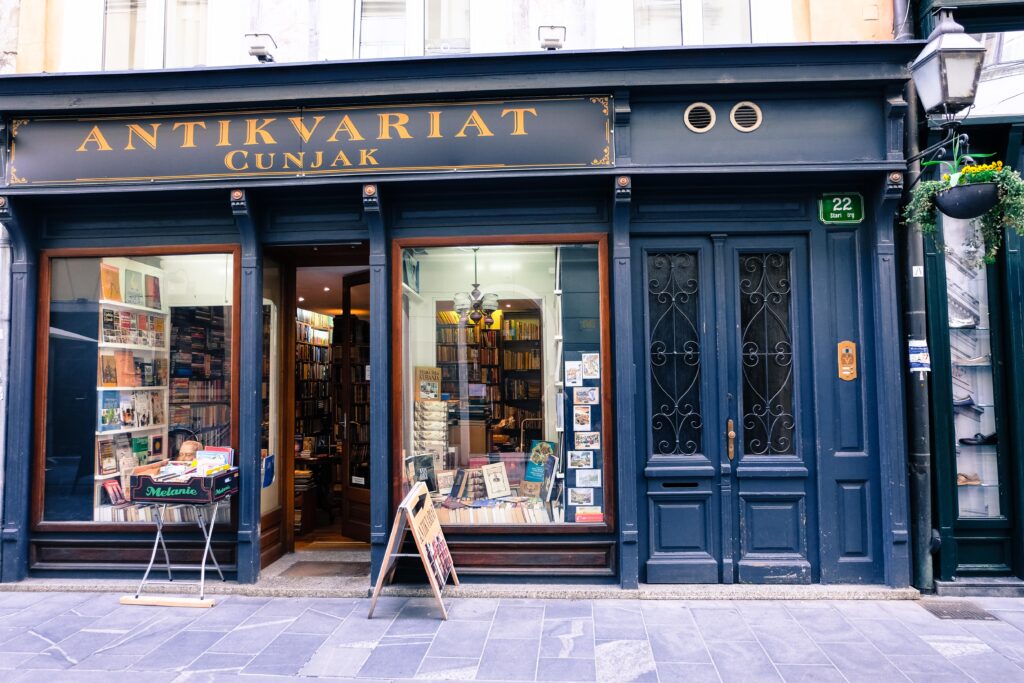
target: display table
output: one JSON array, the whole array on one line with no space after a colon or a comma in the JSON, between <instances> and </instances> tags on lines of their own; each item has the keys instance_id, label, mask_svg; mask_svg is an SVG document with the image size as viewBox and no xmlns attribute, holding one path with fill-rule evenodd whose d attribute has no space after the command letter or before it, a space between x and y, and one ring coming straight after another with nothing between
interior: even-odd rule
<instances>
[{"instance_id":1,"label":"display table","mask_svg":"<svg viewBox=\"0 0 1024 683\"><path fill-rule=\"evenodd\" d=\"M156 529L150 560L134 597L125 596L119 601L123 604L138 604L172 606L213 607L214 601L205 598L205 580L207 563L210 559L222 581L226 580L211 549L213 531L219 507L228 501L231 494L238 492L237 467L210 477L195 477L185 482L159 482L146 475L132 475L131 480L132 501L136 506L151 508ZM166 509L174 505L192 509L197 524L202 534L204 545L200 564L188 567L179 567L179 570L198 571L200 575L199 581L174 581L171 564L163 533ZM148 579L161 549L166 563L167 582L182 585L198 586L198 599L167 596L141 597L146 585L157 581Z\"/></svg>"}]
</instances>

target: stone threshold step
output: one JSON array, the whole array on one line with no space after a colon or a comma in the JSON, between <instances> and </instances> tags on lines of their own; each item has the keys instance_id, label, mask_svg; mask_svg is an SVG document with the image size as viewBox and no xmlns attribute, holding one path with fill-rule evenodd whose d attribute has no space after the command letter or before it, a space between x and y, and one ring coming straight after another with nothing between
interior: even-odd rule
<instances>
[{"instance_id":1,"label":"stone threshold step","mask_svg":"<svg viewBox=\"0 0 1024 683\"><path fill-rule=\"evenodd\" d=\"M458 587L449 585L444 591L445 598L505 598L586 600L594 599L687 600L916 600L922 596L914 588L893 588L877 585L789 585L641 584L637 589L623 589L613 585L562 584L508 584L464 583ZM237 595L275 597L339 597L366 598L371 590L369 586L334 585L322 578L285 580L274 578L273 583L241 584L233 582L207 582L206 590L207 595ZM91 579L43 579L35 578L16 583L0 584L0 591L77 592L119 592L133 595L138 585L138 581ZM402 597L428 597L432 594L427 586L393 585L385 588L382 595ZM155 584L146 588L144 594L192 594L172 584Z\"/></svg>"},{"instance_id":2,"label":"stone threshold step","mask_svg":"<svg viewBox=\"0 0 1024 683\"><path fill-rule=\"evenodd\" d=\"M935 580L935 592L937 596L950 597L993 597L1024 598L1024 580L1014 577L959 577L950 581Z\"/></svg>"}]
</instances>

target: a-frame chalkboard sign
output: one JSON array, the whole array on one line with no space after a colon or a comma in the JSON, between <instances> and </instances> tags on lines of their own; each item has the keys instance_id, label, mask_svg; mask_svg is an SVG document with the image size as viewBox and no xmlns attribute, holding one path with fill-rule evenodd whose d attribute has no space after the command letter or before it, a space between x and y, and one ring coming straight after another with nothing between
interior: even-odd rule
<instances>
[{"instance_id":1,"label":"a-frame chalkboard sign","mask_svg":"<svg viewBox=\"0 0 1024 683\"><path fill-rule=\"evenodd\" d=\"M382 566L372 596L368 618L372 618L376 602L384 585L392 579L399 557L420 557L443 618L447 621L447 613L442 599L441 590L450 575L455 586L460 585L454 568L449 550L427 488L423 482L417 482L400 504L393 524ZM415 542L418 554L400 553L406 531L410 532Z\"/></svg>"}]
</instances>

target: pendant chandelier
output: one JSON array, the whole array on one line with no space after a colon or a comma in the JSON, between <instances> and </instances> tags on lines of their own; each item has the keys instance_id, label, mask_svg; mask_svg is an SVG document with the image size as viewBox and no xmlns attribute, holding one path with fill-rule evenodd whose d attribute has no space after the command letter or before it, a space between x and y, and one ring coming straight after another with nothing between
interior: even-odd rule
<instances>
[{"instance_id":1,"label":"pendant chandelier","mask_svg":"<svg viewBox=\"0 0 1024 683\"><path fill-rule=\"evenodd\" d=\"M499 306L498 296L492 293L481 294L477 266L477 253L480 248L473 248L474 276L473 288L470 293L461 292L454 295L454 303L455 311L460 317L460 322L466 324L471 323L476 325L482 319L485 325L489 326L493 324L492 314Z\"/></svg>"}]
</instances>

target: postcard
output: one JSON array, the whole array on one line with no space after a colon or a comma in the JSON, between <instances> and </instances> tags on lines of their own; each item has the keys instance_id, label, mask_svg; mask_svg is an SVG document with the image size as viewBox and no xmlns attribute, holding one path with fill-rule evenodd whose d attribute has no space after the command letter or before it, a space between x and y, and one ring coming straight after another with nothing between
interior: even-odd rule
<instances>
[{"instance_id":1,"label":"postcard","mask_svg":"<svg viewBox=\"0 0 1024 683\"><path fill-rule=\"evenodd\" d=\"M568 493L568 504L574 506L592 506L594 503L594 492L592 488L569 488Z\"/></svg>"},{"instance_id":2,"label":"postcard","mask_svg":"<svg viewBox=\"0 0 1024 683\"><path fill-rule=\"evenodd\" d=\"M591 431L591 405L573 406L573 431Z\"/></svg>"},{"instance_id":3,"label":"postcard","mask_svg":"<svg viewBox=\"0 0 1024 683\"><path fill-rule=\"evenodd\" d=\"M574 434L575 442L575 448L578 450L597 450L601 448L600 432L577 432Z\"/></svg>"},{"instance_id":4,"label":"postcard","mask_svg":"<svg viewBox=\"0 0 1024 683\"><path fill-rule=\"evenodd\" d=\"M581 353L583 379L600 379L600 354L596 353Z\"/></svg>"},{"instance_id":5,"label":"postcard","mask_svg":"<svg viewBox=\"0 0 1024 683\"><path fill-rule=\"evenodd\" d=\"M601 485L602 473L600 469L581 469L576 472L576 485L580 487L600 487Z\"/></svg>"},{"instance_id":6,"label":"postcard","mask_svg":"<svg viewBox=\"0 0 1024 683\"><path fill-rule=\"evenodd\" d=\"M593 468L593 452L589 451L572 450L568 452L568 464L569 468L577 469L580 468Z\"/></svg>"},{"instance_id":7,"label":"postcard","mask_svg":"<svg viewBox=\"0 0 1024 683\"><path fill-rule=\"evenodd\" d=\"M584 404L599 404L599 387L577 387L573 389L573 403L577 405Z\"/></svg>"},{"instance_id":8,"label":"postcard","mask_svg":"<svg viewBox=\"0 0 1024 683\"><path fill-rule=\"evenodd\" d=\"M582 361L565 361L565 386L577 387L582 386L583 374Z\"/></svg>"}]
</instances>

